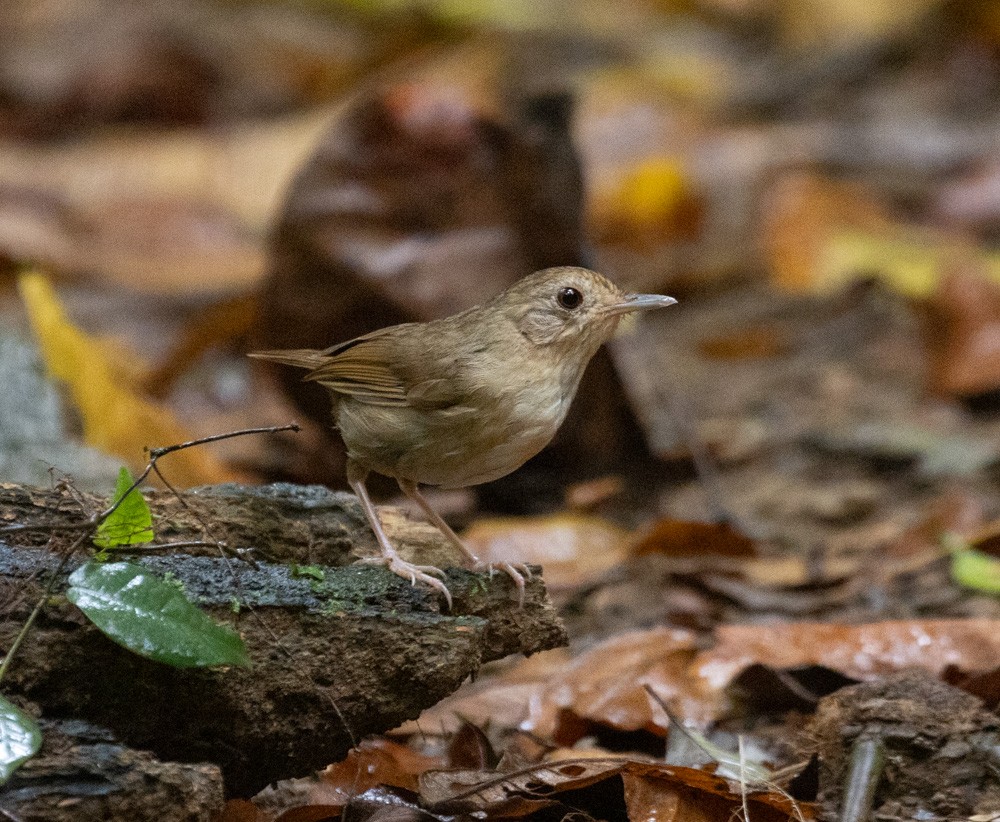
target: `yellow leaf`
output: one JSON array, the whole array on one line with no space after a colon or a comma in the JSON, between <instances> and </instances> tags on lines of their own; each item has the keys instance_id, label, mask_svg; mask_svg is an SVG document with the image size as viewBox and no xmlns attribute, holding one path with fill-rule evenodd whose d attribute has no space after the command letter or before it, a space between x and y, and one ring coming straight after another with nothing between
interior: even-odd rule
<instances>
[{"instance_id":1,"label":"yellow leaf","mask_svg":"<svg viewBox=\"0 0 1000 822\"><path fill-rule=\"evenodd\" d=\"M689 238L697 229L702 210L679 159L663 157L648 157L629 169L611 185L595 194L590 221L595 232L606 242L624 242L634 245L652 245L682 238Z\"/></svg>"},{"instance_id":2,"label":"yellow leaf","mask_svg":"<svg viewBox=\"0 0 1000 822\"><path fill-rule=\"evenodd\" d=\"M823 293L837 290L861 278L874 278L907 297L928 298L955 265L964 261L973 264L993 281L1000 281L1000 255L979 248L960 235L896 220L887 208L864 186L804 173L792 173L775 185L765 209L762 230L765 252L775 283L787 290Z\"/></svg>"},{"instance_id":3,"label":"yellow leaf","mask_svg":"<svg viewBox=\"0 0 1000 822\"><path fill-rule=\"evenodd\" d=\"M145 465L144 448L170 445L191 439L168 410L145 399L136 390L134 376L139 369L128 364L120 346L111 348L74 326L68 318L49 281L40 273L28 273L19 277L19 289L47 368L52 376L65 383L82 420L83 438L88 444L126 460L138 471ZM163 466L172 482L185 486L233 480L236 476L205 450L195 448L169 455Z\"/></svg>"}]
</instances>

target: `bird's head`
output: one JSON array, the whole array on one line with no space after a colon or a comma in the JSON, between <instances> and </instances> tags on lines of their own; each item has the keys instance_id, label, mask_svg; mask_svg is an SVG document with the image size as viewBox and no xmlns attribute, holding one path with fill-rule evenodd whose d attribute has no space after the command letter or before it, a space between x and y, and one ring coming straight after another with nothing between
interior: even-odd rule
<instances>
[{"instance_id":1,"label":"bird's head","mask_svg":"<svg viewBox=\"0 0 1000 822\"><path fill-rule=\"evenodd\" d=\"M557 267L539 271L520 280L496 298L495 303L515 324L526 339L538 346L551 346L578 351L589 359L600 345L612 337L622 316L628 313L666 307L676 303L675 298L659 295L626 293L601 274L580 267Z\"/></svg>"}]
</instances>

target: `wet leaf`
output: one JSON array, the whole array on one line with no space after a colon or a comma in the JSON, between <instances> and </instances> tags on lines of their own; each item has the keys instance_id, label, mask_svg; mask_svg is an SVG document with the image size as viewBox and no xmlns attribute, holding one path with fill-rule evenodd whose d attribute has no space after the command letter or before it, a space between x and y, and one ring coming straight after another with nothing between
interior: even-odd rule
<instances>
[{"instance_id":1,"label":"wet leaf","mask_svg":"<svg viewBox=\"0 0 1000 822\"><path fill-rule=\"evenodd\" d=\"M155 576L142 567L129 563L103 563L91 561L78 568L69 578L70 586L65 595L107 636L136 654L179 668L227 665L249 666L250 661L241 637L229 628L217 624L191 602L178 587Z\"/></svg>"},{"instance_id":2,"label":"wet leaf","mask_svg":"<svg viewBox=\"0 0 1000 822\"><path fill-rule=\"evenodd\" d=\"M34 718L23 711L0 695L0 785L4 784L19 767L39 750L42 742L41 732Z\"/></svg>"},{"instance_id":3,"label":"wet leaf","mask_svg":"<svg viewBox=\"0 0 1000 822\"><path fill-rule=\"evenodd\" d=\"M134 479L126 466L120 469L112 504L118 504L110 515L100 523L93 541L100 548L113 548L123 545L150 543L154 537L152 529L152 514L145 499L137 488L133 489Z\"/></svg>"},{"instance_id":4,"label":"wet leaf","mask_svg":"<svg viewBox=\"0 0 1000 822\"><path fill-rule=\"evenodd\" d=\"M375 738L364 741L342 761L328 766L320 775L320 784L313 793L315 799L323 804L344 806L353 798L371 788L381 785L395 787L413 791L418 790L418 776L428 770L446 765L444 758L424 755L402 744L381 738Z\"/></svg>"},{"instance_id":5,"label":"wet leaf","mask_svg":"<svg viewBox=\"0 0 1000 822\"><path fill-rule=\"evenodd\" d=\"M985 619L964 620L904 620L855 625L804 622L772 625L722 625L716 630L716 646L699 654L691 667L709 689L722 688L749 665L758 663L777 668L792 668L810 665L821 665L856 679L868 679L911 667L920 667L938 674L949 665L956 665L967 671L983 670L1000 652L1000 621Z\"/></svg>"},{"instance_id":6,"label":"wet leaf","mask_svg":"<svg viewBox=\"0 0 1000 822\"><path fill-rule=\"evenodd\" d=\"M191 439L166 408L149 401L137 390L135 375L140 370L134 363L130 369L122 363L127 357L79 329L69 320L50 283L41 273L24 274L19 280L19 289L47 368L52 375L66 384L81 418L84 439L88 444L129 461L136 468L143 464L142 455L146 446L164 446ZM175 483L181 486L221 482L237 478L204 449L192 448L173 454L164 461L163 467Z\"/></svg>"}]
</instances>

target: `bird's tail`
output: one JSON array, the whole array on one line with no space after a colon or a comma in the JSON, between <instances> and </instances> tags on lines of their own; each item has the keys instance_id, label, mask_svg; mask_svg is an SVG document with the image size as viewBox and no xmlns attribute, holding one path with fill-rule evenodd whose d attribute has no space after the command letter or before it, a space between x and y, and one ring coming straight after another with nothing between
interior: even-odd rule
<instances>
[{"instance_id":1,"label":"bird's tail","mask_svg":"<svg viewBox=\"0 0 1000 822\"><path fill-rule=\"evenodd\" d=\"M299 349L295 350L277 350L248 353L248 357L269 361L300 368L314 370L324 364L328 357L323 351L308 349Z\"/></svg>"}]
</instances>

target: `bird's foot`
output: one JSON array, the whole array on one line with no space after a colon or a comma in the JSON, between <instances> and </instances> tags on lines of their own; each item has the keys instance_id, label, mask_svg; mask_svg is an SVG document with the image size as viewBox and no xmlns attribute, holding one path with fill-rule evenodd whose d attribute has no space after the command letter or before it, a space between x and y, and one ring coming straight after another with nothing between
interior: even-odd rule
<instances>
[{"instance_id":1,"label":"bird's foot","mask_svg":"<svg viewBox=\"0 0 1000 822\"><path fill-rule=\"evenodd\" d=\"M421 582L436 590L445 597L449 611L452 609L452 595L442 580L438 578L446 576L442 570L434 566L418 565L406 561L394 552L374 557L368 557L358 560L356 564L380 565L386 567L393 573L410 581L411 585L416 586L417 582Z\"/></svg>"},{"instance_id":2,"label":"bird's foot","mask_svg":"<svg viewBox=\"0 0 1000 822\"><path fill-rule=\"evenodd\" d=\"M518 593L519 606L523 609L525 601L526 581L532 578L532 573L528 565L522 563L488 562L481 560L476 560L473 564L471 570L479 572L488 571L491 578L496 571L501 571L509 576L517 587Z\"/></svg>"}]
</instances>

